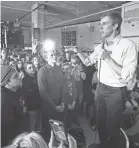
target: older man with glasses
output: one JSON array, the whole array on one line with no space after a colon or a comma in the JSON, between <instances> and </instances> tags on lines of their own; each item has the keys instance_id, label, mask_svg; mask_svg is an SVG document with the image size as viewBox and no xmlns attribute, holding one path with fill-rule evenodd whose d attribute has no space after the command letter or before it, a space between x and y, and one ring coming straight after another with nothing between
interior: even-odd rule
<instances>
[{"instance_id":1,"label":"older man with glasses","mask_svg":"<svg viewBox=\"0 0 139 148\"><path fill-rule=\"evenodd\" d=\"M62 120L63 120L64 116L63 117L64 106L62 103L62 93L64 78L62 70L59 66L56 65L56 58L55 54L56 52L55 48L55 44L54 42L50 40L46 40L42 47L44 48L39 51L43 52L41 54L46 63L38 72L38 83L40 94L43 100L42 115L42 134L47 142L49 141L50 136L50 132L49 119Z\"/></svg>"}]
</instances>

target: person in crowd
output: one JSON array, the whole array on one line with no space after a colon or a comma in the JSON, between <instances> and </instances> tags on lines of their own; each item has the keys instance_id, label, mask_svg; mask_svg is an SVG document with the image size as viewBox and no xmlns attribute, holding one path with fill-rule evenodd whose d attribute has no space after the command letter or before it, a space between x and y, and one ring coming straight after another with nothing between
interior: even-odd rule
<instances>
[{"instance_id":1,"label":"person in crowd","mask_svg":"<svg viewBox=\"0 0 139 148\"><path fill-rule=\"evenodd\" d=\"M22 59L21 58L20 54L18 54L17 59L18 61Z\"/></svg>"},{"instance_id":2,"label":"person in crowd","mask_svg":"<svg viewBox=\"0 0 139 148\"><path fill-rule=\"evenodd\" d=\"M71 75L72 66L68 63L66 63L62 65L62 68L64 73L65 79L64 81L65 83L63 91L63 101L65 108L64 112L65 114L65 120L67 124L67 128L71 128L74 122L76 125L77 121L76 123L77 115L75 109L75 105L77 97L77 90L76 83L75 79L73 75Z\"/></svg>"},{"instance_id":3,"label":"person in crowd","mask_svg":"<svg viewBox=\"0 0 139 148\"><path fill-rule=\"evenodd\" d=\"M76 107L76 111L79 115L79 110L81 109L78 109L82 106L80 106L83 98L83 80L87 79L86 78L86 74L84 72L80 62L78 58L74 53L71 57L71 61L72 69L71 73L74 77L76 81L77 90L77 94Z\"/></svg>"},{"instance_id":4,"label":"person in crowd","mask_svg":"<svg viewBox=\"0 0 139 148\"><path fill-rule=\"evenodd\" d=\"M20 121L22 119L23 113L23 106L22 102L19 98L18 94L17 93L17 89L21 87L22 85L22 80L16 70L11 67L12 66L2 65L1 68L1 146L5 146L6 145L19 133Z\"/></svg>"},{"instance_id":5,"label":"person in crowd","mask_svg":"<svg viewBox=\"0 0 139 148\"><path fill-rule=\"evenodd\" d=\"M86 66L93 65L98 60L98 74L99 84L97 88L96 93L95 100L97 100L97 126L99 135L100 143L100 148L110 148L108 147L118 148L120 143L120 128L122 113L124 111L125 107L126 95L127 89L126 87L128 83L132 78L135 72L137 65L137 47L135 43L126 38L122 38L120 35L120 30L122 19L120 15L116 13L110 12L101 17L101 24L100 31L102 38L102 44L98 45L93 52L89 57L85 57L80 50L76 48L75 51L82 61Z\"/></svg>"},{"instance_id":6,"label":"person in crowd","mask_svg":"<svg viewBox=\"0 0 139 148\"><path fill-rule=\"evenodd\" d=\"M24 68L22 60L18 60L20 61L17 61L16 68L17 71L23 80L25 73Z\"/></svg>"},{"instance_id":7,"label":"person in crowd","mask_svg":"<svg viewBox=\"0 0 139 148\"><path fill-rule=\"evenodd\" d=\"M61 49L60 56L62 60L62 63L66 63L67 62L66 58L65 49L64 47Z\"/></svg>"},{"instance_id":8,"label":"person in crowd","mask_svg":"<svg viewBox=\"0 0 139 148\"><path fill-rule=\"evenodd\" d=\"M56 61L56 65L58 66L62 66L63 64L63 60L61 56L57 56Z\"/></svg>"},{"instance_id":9,"label":"person in crowd","mask_svg":"<svg viewBox=\"0 0 139 148\"><path fill-rule=\"evenodd\" d=\"M92 80L90 81L92 85L91 89L92 87L92 93L90 94L94 94L90 96L92 96L92 100L91 98L90 102L88 102L87 107L88 108L89 122L92 129L92 130L96 130L96 105L95 101L96 101L94 98L96 94L96 90L98 83L98 77L97 76L98 72L97 68L98 70L97 66L97 62L93 65L91 65L95 67L92 67L92 69L95 68L93 73L92 76ZM90 67L89 65L88 67Z\"/></svg>"},{"instance_id":10,"label":"person in crowd","mask_svg":"<svg viewBox=\"0 0 139 148\"><path fill-rule=\"evenodd\" d=\"M46 62L46 63L38 72L38 83L40 94L43 100L42 107L42 134L47 142L50 136L50 130L49 119L62 120L63 120L63 115L64 107L62 103L62 94L63 88L64 78L62 70L59 66L56 65L55 47L55 43L53 41L47 40L46 39L45 45L41 51L42 53L41 54Z\"/></svg>"},{"instance_id":11,"label":"person in crowd","mask_svg":"<svg viewBox=\"0 0 139 148\"><path fill-rule=\"evenodd\" d=\"M25 71L26 73L24 78L23 79L23 91L26 102L27 112L28 110L29 122L29 131L40 131L41 129L41 103L42 103L37 82L37 73L34 66L32 62L28 62L24 64Z\"/></svg>"},{"instance_id":12,"label":"person in crowd","mask_svg":"<svg viewBox=\"0 0 139 148\"><path fill-rule=\"evenodd\" d=\"M37 72L40 68L40 62L38 57L36 56L35 55L32 59L32 62L34 65Z\"/></svg>"},{"instance_id":13,"label":"person in crowd","mask_svg":"<svg viewBox=\"0 0 139 148\"><path fill-rule=\"evenodd\" d=\"M7 65L8 50L5 48L3 50L2 48L1 55L1 65Z\"/></svg>"},{"instance_id":14,"label":"person in crowd","mask_svg":"<svg viewBox=\"0 0 139 148\"><path fill-rule=\"evenodd\" d=\"M65 145L64 144L62 140L61 141L59 145L58 143L56 147L56 143L55 145L56 142L53 132L51 132L51 135L49 143L47 144L44 140L41 135L35 132L30 132L32 133L22 133L15 138L11 143L11 144L3 148L50 148L57 147L61 148ZM69 148L77 148L77 143L75 139L70 135L68 133Z\"/></svg>"},{"instance_id":15,"label":"person in crowd","mask_svg":"<svg viewBox=\"0 0 139 148\"><path fill-rule=\"evenodd\" d=\"M92 81L92 93L95 95L98 82L98 76L97 78L98 72L98 64L97 66L98 62L97 61L94 65L95 69L94 74L93 72L91 83Z\"/></svg>"},{"instance_id":16,"label":"person in crowd","mask_svg":"<svg viewBox=\"0 0 139 148\"><path fill-rule=\"evenodd\" d=\"M66 59L65 62L70 62L71 61L70 57L71 58L70 52L68 51L66 51L65 54Z\"/></svg>"},{"instance_id":17,"label":"person in crowd","mask_svg":"<svg viewBox=\"0 0 139 148\"><path fill-rule=\"evenodd\" d=\"M25 62L29 62L31 59L31 54L29 53L27 53L25 57Z\"/></svg>"},{"instance_id":18,"label":"person in crowd","mask_svg":"<svg viewBox=\"0 0 139 148\"><path fill-rule=\"evenodd\" d=\"M9 61L9 65L13 67L14 69L16 66L16 62L12 59Z\"/></svg>"},{"instance_id":19,"label":"person in crowd","mask_svg":"<svg viewBox=\"0 0 139 148\"><path fill-rule=\"evenodd\" d=\"M25 62L25 58L21 58L21 61L24 63Z\"/></svg>"},{"instance_id":20,"label":"person in crowd","mask_svg":"<svg viewBox=\"0 0 139 148\"><path fill-rule=\"evenodd\" d=\"M14 55L12 53L9 58L14 60Z\"/></svg>"},{"instance_id":21,"label":"person in crowd","mask_svg":"<svg viewBox=\"0 0 139 148\"><path fill-rule=\"evenodd\" d=\"M94 93L92 91L92 82L91 84L93 76L96 70L94 65L90 66L87 67L83 65L83 71L84 71L86 75L86 79L83 82L83 100L81 106L82 115L84 115L91 126L92 128L93 123L91 122L91 125L90 122L91 120L94 120L94 125L95 123L94 117L95 115L95 111L94 113L95 106L94 97Z\"/></svg>"}]
</instances>

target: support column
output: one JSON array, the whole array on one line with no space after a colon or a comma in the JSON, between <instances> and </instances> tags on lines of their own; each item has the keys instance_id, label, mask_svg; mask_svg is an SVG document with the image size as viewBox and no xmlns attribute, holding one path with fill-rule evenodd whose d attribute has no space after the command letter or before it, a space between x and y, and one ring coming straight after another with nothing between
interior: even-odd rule
<instances>
[{"instance_id":1,"label":"support column","mask_svg":"<svg viewBox=\"0 0 139 148\"><path fill-rule=\"evenodd\" d=\"M43 14L44 10L42 6L41 7L33 11L32 12L31 16L32 22L32 51L33 53L36 52L35 50L38 43L44 39L44 12ZM31 10L32 10L39 6L39 5L40 4L36 3L31 6ZM38 13L38 11L41 12L43 13Z\"/></svg>"}]
</instances>

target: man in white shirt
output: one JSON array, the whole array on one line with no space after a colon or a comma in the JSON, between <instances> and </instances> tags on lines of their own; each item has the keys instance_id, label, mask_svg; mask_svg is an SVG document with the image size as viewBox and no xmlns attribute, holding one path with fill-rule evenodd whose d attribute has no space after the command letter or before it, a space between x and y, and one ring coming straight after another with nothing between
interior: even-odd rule
<instances>
[{"instance_id":1,"label":"man in white shirt","mask_svg":"<svg viewBox=\"0 0 139 148\"><path fill-rule=\"evenodd\" d=\"M96 99L97 119L97 126L100 140L100 144L101 148L118 148L120 141L120 128L122 113L125 108L125 104L124 106L126 95L126 87L128 83L132 78L135 72L137 65L137 48L134 42L120 36L120 30L122 19L120 15L116 13L109 13L101 18L101 25L100 32L103 39L102 44L97 47L92 54L88 57L84 56L79 49L75 49L75 50L82 61L86 66L89 66L96 63L98 60L98 72L99 86L97 87L95 99Z\"/></svg>"}]
</instances>

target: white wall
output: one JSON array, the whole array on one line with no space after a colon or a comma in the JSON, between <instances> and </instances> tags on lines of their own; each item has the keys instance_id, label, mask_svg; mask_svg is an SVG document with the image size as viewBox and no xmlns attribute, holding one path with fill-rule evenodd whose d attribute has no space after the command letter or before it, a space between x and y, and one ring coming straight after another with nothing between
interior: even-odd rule
<instances>
[{"instance_id":1,"label":"white wall","mask_svg":"<svg viewBox=\"0 0 139 148\"><path fill-rule=\"evenodd\" d=\"M129 39L134 41L137 44L138 48L138 52L139 50L139 3L134 4L136 3L135 2L132 2L128 3L122 6L125 6L123 7L122 8L122 14L123 22L121 28L121 35L124 37L129 38ZM132 5L129 5L130 4Z\"/></svg>"},{"instance_id":2,"label":"white wall","mask_svg":"<svg viewBox=\"0 0 139 148\"><path fill-rule=\"evenodd\" d=\"M94 47L94 43L100 43L100 37L99 26L99 22L94 22L90 23L82 24L78 25L77 34L77 43L79 47L87 48L91 48L90 49Z\"/></svg>"},{"instance_id":3,"label":"white wall","mask_svg":"<svg viewBox=\"0 0 139 148\"><path fill-rule=\"evenodd\" d=\"M100 37L99 26L99 22L91 22L93 23L88 23L76 25L73 25L73 27L76 26L77 30L77 43L78 47L92 49L94 47L94 43L100 43ZM61 28L57 28L55 29L45 30L45 38L49 38L54 40L55 41L58 48L61 47ZM72 27L71 25L70 27Z\"/></svg>"}]
</instances>

